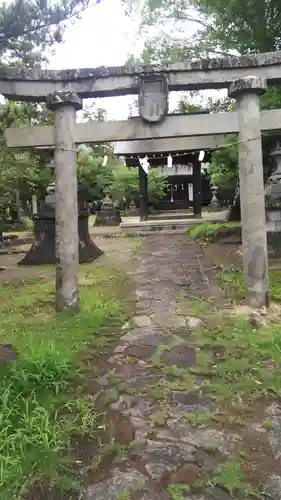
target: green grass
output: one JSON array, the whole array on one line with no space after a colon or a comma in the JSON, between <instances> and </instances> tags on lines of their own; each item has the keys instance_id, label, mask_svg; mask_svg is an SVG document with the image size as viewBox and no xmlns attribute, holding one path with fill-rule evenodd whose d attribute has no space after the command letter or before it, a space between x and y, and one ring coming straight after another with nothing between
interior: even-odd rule
<instances>
[{"instance_id":1,"label":"green grass","mask_svg":"<svg viewBox=\"0 0 281 500\"><path fill-rule=\"evenodd\" d=\"M55 314L53 305L54 301L53 280L41 279L14 285L0 284L0 315L1 319L0 332L1 343L11 343L18 353L16 361L0 366L0 388L1 392L0 413L0 499L21 500L33 483L54 485L65 490L75 488L75 477L68 475L75 460L75 452L72 448L73 438L93 439L93 454L97 452L106 425L105 418L95 407L95 395L84 395L83 386L83 378L86 374L81 371L81 357L89 345L94 356L103 353L118 334L117 324L124 320L124 312L118 299L124 287L124 279L114 271L91 265L81 266L80 279L81 308L77 314L69 313ZM94 367L90 366L90 377L95 374Z\"/></svg>"},{"instance_id":2,"label":"green grass","mask_svg":"<svg viewBox=\"0 0 281 500\"><path fill-rule=\"evenodd\" d=\"M191 490L190 486L186 484L171 484L168 486L168 490L169 494L170 495L172 500L185 500L186 496Z\"/></svg>"},{"instance_id":3,"label":"green grass","mask_svg":"<svg viewBox=\"0 0 281 500\"><path fill-rule=\"evenodd\" d=\"M203 222L198 224L191 226L187 229L187 233L191 239L196 241L201 240L209 242L215 241L216 237L221 230L233 228L240 227L240 222L218 223Z\"/></svg>"},{"instance_id":4,"label":"green grass","mask_svg":"<svg viewBox=\"0 0 281 500\"><path fill-rule=\"evenodd\" d=\"M237 498L237 497L245 499L253 496L256 492L252 487L246 480L241 468L240 462L233 459L229 459L226 463L221 466L220 470L211 482L215 485L225 489L231 494L233 498Z\"/></svg>"},{"instance_id":5,"label":"green grass","mask_svg":"<svg viewBox=\"0 0 281 500\"><path fill-rule=\"evenodd\" d=\"M225 404L229 403L235 411L231 412L234 416L236 410L244 410L246 406L250 404L263 395L270 394L281 396L281 339L280 324L272 324L267 327L260 328L257 332L244 317L234 318L218 313L213 313L207 325L208 318L206 318L206 325L197 329L194 335L194 341L197 346L197 365L193 368L189 368L189 372L208 376L201 389L203 392L210 395L220 402Z\"/></svg>"},{"instance_id":6,"label":"green grass","mask_svg":"<svg viewBox=\"0 0 281 500\"><path fill-rule=\"evenodd\" d=\"M245 297L245 288L243 275L243 271L236 267L230 267L229 269L220 271L218 274L218 277L222 285L225 289L229 296L231 296L235 299L239 300L243 300ZM281 302L281 270L269 270L269 291L271 300L277 302Z\"/></svg>"}]
</instances>

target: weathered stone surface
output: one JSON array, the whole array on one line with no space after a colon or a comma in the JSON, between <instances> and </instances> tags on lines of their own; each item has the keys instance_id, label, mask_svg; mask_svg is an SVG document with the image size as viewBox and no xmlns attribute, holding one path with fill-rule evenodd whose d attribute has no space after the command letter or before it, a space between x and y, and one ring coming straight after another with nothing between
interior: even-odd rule
<instances>
[{"instance_id":1,"label":"weathered stone surface","mask_svg":"<svg viewBox=\"0 0 281 500\"><path fill-rule=\"evenodd\" d=\"M178 414L183 413L195 413L204 412L212 410L215 406L214 402L209 398L197 392L172 392L170 400L170 404L174 411L178 412Z\"/></svg>"},{"instance_id":2,"label":"weathered stone surface","mask_svg":"<svg viewBox=\"0 0 281 500\"><path fill-rule=\"evenodd\" d=\"M107 376L102 376L97 379L98 384L102 387L107 387L109 384L109 380Z\"/></svg>"},{"instance_id":3,"label":"weathered stone surface","mask_svg":"<svg viewBox=\"0 0 281 500\"><path fill-rule=\"evenodd\" d=\"M221 431L214 429L209 428L207 429L201 429L197 430L191 434L190 438L190 442L196 446L200 447L206 450L218 450L221 454L226 456L230 455L236 451L240 444L241 438L239 435Z\"/></svg>"},{"instance_id":4,"label":"weathered stone surface","mask_svg":"<svg viewBox=\"0 0 281 500\"><path fill-rule=\"evenodd\" d=\"M107 389L104 395L106 401L117 401L119 397L118 391L114 388Z\"/></svg>"},{"instance_id":5,"label":"weathered stone surface","mask_svg":"<svg viewBox=\"0 0 281 500\"><path fill-rule=\"evenodd\" d=\"M170 63L164 63L161 68L159 65L141 65L111 66L102 66L95 68L83 68L56 70L26 69L27 68L4 67L1 71L1 79L6 80L53 81L58 81L69 82L82 79L97 77L105 78L110 76L131 75L136 75L144 73L156 73L182 71L215 70L258 67L277 66L281 63L281 57L279 52L267 52L265 53L253 54L245 56L228 56L224 58L200 59L193 61L189 61Z\"/></svg>"},{"instance_id":6,"label":"weathered stone surface","mask_svg":"<svg viewBox=\"0 0 281 500\"><path fill-rule=\"evenodd\" d=\"M184 368L188 368L190 366L196 366L196 350L192 347L185 345L173 346L170 350L165 350L161 355L161 362L167 365L175 366Z\"/></svg>"},{"instance_id":7,"label":"weathered stone surface","mask_svg":"<svg viewBox=\"0 0 281 500\"><path fill-rule=\"evenodd\" d=\"M168 500L168 498L166 494L164 493L159 494L151 490L147 492L139 499L142 500Z\"/></svg>"},{"instance_id":8,"label":"weathered stone surface","mask_svg":"<svg viewBox=\"0 0 281 500\"><path fill-rule=\"evenodd\" d=\"M224 459L222 460L223 457L219 457L218 454L213 454L213 450L207 451L202 448L198 448L195 455L196 459L196 463L200 466L201 470L209 474L216 474L219 472L221 464Z\"/></svg>"},{"instance_id":9,"label":"weathered stone surface","mask_svg":"<svg viewBox=\"0 0 281 500\"><path fill-rule=\"evenodd\" d=\"M13 344L0 344L0 365L8 363L8 362L16 360L17 354L15 350L12 345Z\"/></svg>"},{"instance_id":10,"label":"weathered stone surface","mask_svg":"<svg viewBox=\"0 0 281 500\"><path fill-rule=\"evenodd\" d=\"M268 435L269 443L273 453L275 459L279 459L281 456L281 407L278 403L273 403L266 408L266 415L267 419L271 421L272 425Z\"/></svg>"},{"instance_id":11,"label":"weathered stone surface","mask_svg":"<svg viewBox=\"0 0 281 500\"><path fill-rule=\"evenodd\" d=\"M238 95L243 92L247 92L251 91L253 92L260 93L264 92L267 88L267 83L265 79L261 77L252 76L248 76L248 77L240 79L237 80L232 83L231 84L229 88L229 96L234 99Z\"/></svg>"},{"instance_id":12,"label":"weathered stone surface","mask_svg":"<svg viewBox=\"0 0 281 500\"><path fill-rule=\"evenodd\" d=\"M145 468L152 479L161 479L169 473L174 471L186 462L194 462L195 447L185 443L178 443L167 441L155 441L147 440L142 449L139 448L139 443L137 447L132 446L132 451L134 455L137 455L144 459L146 463Z\"/></svg>"},{"instance_id":13,"label":"weathered stone surface","mask_svg":"<svg viewBox=\"0 0 281 500\"><path fill-rule=\"evenodd\" d=\"M176 249L174 241L169 238L163 238L162 246L166 251L156 252L160 244L159 237L146 241L142 246L149 249L139 257L143 265L154 262L152 274L147 273L147 283L143 274L141 284L137 283L138 296L137 301L147 300L152 314L164 319L164 323L153 328L148 320L152 318L145 313L136 315L134 319L141 318L139 325L125 332L121 339L121 344L115 348L115 355L118 354L118 364L115 369L119 397L117 401L111 403L111 408L120 412L127 418L132 429L134 440L131 444L132 459L136 458L138 463L142 463L149 477L155 481L169 480L173 483L196 480L202 470L205 474L214 474L229 455L236 451L239 444L239 436L216 429L191 427L184 418L185 413L196 413L216 410L217 406L213 399L200 392L201 379L191 375L190 388L193 392L171 390L169 384L183 382L180 378L165 374L158 364L158 359L163 365L183 367L194 366L196 362L196 351L193 345L188 343L189 331L186 324L186 317L175 313L173 301L178 289L176 277L184 277L184 264L190 258L188 271L196 281L196 293L201 299L204 286L204 278L198 267L198 261L201 257L201 249L195 244L186 243L186 238ZM141 500L168 500L169 494L156 492L146 483L136 497ZM184 493L182 498L186 500L213 500L210 491L199 494ZM165 287L161 287L162 276L168 276L164 270L169 266L176 279L165 282ZM102 482L104 498L108 497L108 483ZM218 500L230 500L217 488ZM157 412L163 412L164 416L162 424L157 421ZM142 290L151 295L151 299L142 299ZM199 318L190 316L197 326ZM156 391L155 384L159 384L159 399ZM132 389L134 394L127 394L128 388ZM165 320L170 317L170 323Z\"/></svg>"},{"instance_id":14,"label":"weathered stone surface","mask_svg":"<svg viewBox=\"0 0 281 500\"><path fill-rule=\"evenodd\" d=\"M124 472L118 470L114 470L110 478L101 482L88 487L85 500L118 500L119 496L126 493L130 494L131 492L138 491L145 487L147 481L145 476L135 470L131 469Z\"/></svg>"},{"instance_id":15,"label":"weathered stone surface","mask_svg":"<svg viewBox=\"0 0 281 500\"><path fill-rule=\"evenodd\" d=\"M272 426L271 430L269 434L269 443L271 447L275 459L280 459L281 455L281 415L277 416L272 416L271 423L272 421Z\"/></svg>"},{"instance_id":16,"label":"weathered stone surface","mask_svg":"<svg viewBox=\"0 0 281 500\"><path fill-rule=\"evenodd\" d=\"M265 484L264 489L264 495L263 495L265 500L281 500L281 476L271 475L273 476L268 477Z\"/></svg>"},{"instance_id":17,"label":"weathered stone surface","mask_svg":"<svg viewBox=\"0 0 281 500\"><path fill-rule=\"evenodd\" d=\"M76 110L78 110L82 109L82 100L75 92L68 90L65 91L57 90L52 93L47 95L46 99L46 103L47 107L51 110L54 110L66 104L68 105L72 105Z\"/></svg>"},{"instance_id":18,"label":"weathered stone surface","mask_svg":"<svg viewBox=\"0 0 281 500\"><path fill-rule=\"evenodd\" d=\"M232 500L233 498L233 496L231 496L223 490L220 488L214 487L210 487L212 488L208 488L204 493L206 497L206 499L211 500Z\"/></svg>"},{"instance_id":19,"label":"weathered stone surface","mask_svg":"<svg viewBox=\"0 0 281 500\"><path fill-rule=\"evenodd\" d=\"M150 327L143 327L141 328L136 328L132 330L131 330L124 335L122 336L120 340L128 345L131 344L135 344L136 342L141 343L146 341L143 339L147 339L149 336L153 337L154 333L153 329Z\"/></svg>"},{"instance_id":20,"label":"weathered stone surface","mask_svg":"<svg viewBox=\"0 0 281 500\"><path fill-rule=\"evenodd\" d=\"M188 424L181 421L177 418L167 419L167 427L158 431L159 438L172 440L181 443L187 443L197 448L200 448L207 453L217 451L224 456L229 456L237 450L241 441L241 437L237 434L232 433L211 428L197 429Z\"/></svg>"},{"instance_id":21,"label":"weathered stone surface","mask_svg":"<svg viewBox=\"0 0 281 500\"><path fill-rule=\"evenodd\" d=\"M186 324L185 319L183 316L178 316L172 313L168 314L167 312L163 314L157 311L157 312L152 315L151 318L153 322L156 325L164 327L185 327Z\"/></svg>"},{"instance_id":22,"label":"weathered stone surface","mask_svg":"<svg viewBox=\"0 0 281 500\"><path fill-rule=\"evenodd\" d=\"M193 328L195 328L201 325L202 324L202 320L200 318L191 316L188 316L185 318L187 326L192 329Z\"/></svg>"},{"instance_id":23,"label":"weathered stone surface","mask_svg":"<svg viewBox=\"0 0 281 500\"><path fill-rule=\"evenodd\" d=\"M148 327L152 325L152 321L149 316L143 315L137 315L139 316L134 316L132 319L133 323L139 328Z\"/></svg>"}]
</instances>

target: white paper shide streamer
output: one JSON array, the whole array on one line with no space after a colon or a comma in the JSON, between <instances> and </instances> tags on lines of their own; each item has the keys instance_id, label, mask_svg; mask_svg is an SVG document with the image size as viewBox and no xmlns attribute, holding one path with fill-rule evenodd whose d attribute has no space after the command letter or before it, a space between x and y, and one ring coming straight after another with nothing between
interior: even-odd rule
<instances>
[{"instance_id":1,"label":"white paper shide streamer","mask_svg":"<svg viewBox=\"0 0 281 500\"><path fill-rule=\"evenodd\" d=\"M139 162L142 168L147 175L149 170L150 164L148 160L148 157L146 156L143 158L139 158Z\"/></svg>"},{"instance_id":2,"label":"white paper shide streamer","mask_svg":"<svg viewBox=\"0 0 281 500\"><path fill-rule=\"evenodd\" d=\"M173 159L171 155L169 154L167 158L167 166L168 168L172 168L173 164Z\"/></svg>"},{"instance_id":3,"label":"white paper shide streamer","mask_svg":"<svg viewBox=\"0 0 281 500\"><path fill-rule=\"evenodd\" d=\"M202 149L199 154L199 157L198 159L201 163L203 161L205 156L205 153Z\"/></svg>"},{"instance_id":4,"label":"white paper shide streamer","mask_svg":"<svg viewBox=\"0 0 281 500\"><path fill-rule=\"evenodd\" d=\"M107 164L108 160L108 156L106 154L103 159L102 167L103 166L104 168Z\"/></svg>"}]
</instances>

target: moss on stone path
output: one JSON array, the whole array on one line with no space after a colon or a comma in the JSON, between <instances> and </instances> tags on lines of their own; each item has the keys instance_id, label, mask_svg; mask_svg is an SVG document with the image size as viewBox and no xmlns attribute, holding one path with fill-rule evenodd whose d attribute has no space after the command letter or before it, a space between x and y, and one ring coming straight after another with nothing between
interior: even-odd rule
<instances>
[{"instance_id":1,"label":"moss on stone path","mask_svg":"<svg viewBox=\"0 0 281 500\"><path fill-rule=\"evenodd\" d=\"M53 318L50 306L46 298L49 288L48 279L37 284L20 285L17 293L12 286L3 305L5 342L14 337L29 345L26 358L30 359L30 346L44 345L41 361L46 359L46 339L51 340L56 363L45 369L36 361L46 382L53 373L53 367L64 369L67 353L82 350L79 365L82 375L76 373L74 394L73 382L68 412L56 413L63 421L71 415L68 453L71 465L51 467L44 472L28 500L56 500L84 498L88 500L180 500L281 499L280 459L281 455L281 341L279 316L267 316L267 326L259 326L248 317L237 313L221 288L217 269L197 243L189 241L185 235L164 236L159 234L142 240L140 249L136 252L139 240L127 240L122 251L117 240L110 242L107 258L84 273L81 285L86 298L82 316L65 318L62 324ZM68 376L59 372L50 382L50 389L69 397L59 383L68 383ZM119 325L124 313L124 309L132 312L120 330ZM64 457L65 442L57 451L56 457ZM48 408L56 410L55 393ZM88 395L94 396L94 407L89 405ZM14 324L10 318L11 306L14 313ZM43 487L50 483L54 485L51 490ZM72 376L76 368L70 364ZM35 361L39 355L35 348ZM38 436L38 429L31 434Z\"/></svg>"}]
</instances>

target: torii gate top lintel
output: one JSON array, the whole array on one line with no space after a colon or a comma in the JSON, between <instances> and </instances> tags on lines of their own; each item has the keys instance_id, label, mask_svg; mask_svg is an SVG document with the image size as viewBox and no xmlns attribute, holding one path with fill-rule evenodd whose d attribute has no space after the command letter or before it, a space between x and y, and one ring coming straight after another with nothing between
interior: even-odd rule
<instances>
[{"instance_id":1,"label":"torii gate top lintel","mask_svg":"<svg viewBox=\"0 0 281 500\"><path fill-rule=\"evenodd\" d=\"M60 70L47 70L4 67L0 68L0 93L11 99L37 102L44 101L47 95L60 90L71 90L75 92L82 98L93 98L139 94L140 77L166 76L168 89L172 91L227 88L233 81L247 77L249 73L253 76L265 78L269 84L281 83L281 51L280 51L238 57L232 56L224 58L208 59L170 63L159 65L132 65L113 67L104 66L96 68Z\"/></svg>"}]
</instances>

